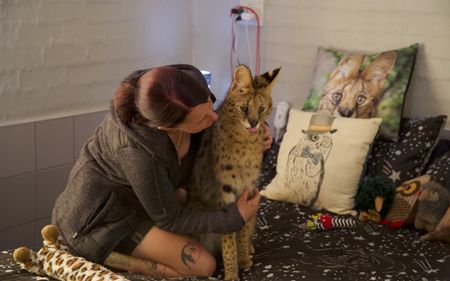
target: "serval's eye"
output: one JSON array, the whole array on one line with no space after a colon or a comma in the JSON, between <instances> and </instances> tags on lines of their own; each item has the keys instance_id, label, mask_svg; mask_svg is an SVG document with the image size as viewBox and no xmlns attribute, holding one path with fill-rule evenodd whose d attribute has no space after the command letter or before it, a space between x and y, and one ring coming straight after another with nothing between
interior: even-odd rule
<instances>
[{"instance_id":1,"label":"serval's eye","mask_svg":"<svg viewBox=\"0 0 450 281\"><path fill-rule=\"evenodd\" d=\"M264 107L260 107L259 109L259 113L261 113L265 111L265 108Z\"/></svg>"},{"instance_id":2,"label":"serval's eye","mask_svg":"<svg viewBox=\"0 0 450 281\"><path fill-rule=\"evenodd\" d=\"M356 100L356 103L359 105L363 104L366 100L367 98L365 96L361 95L359 95Z\"/></svg>"},{"instance_id":3,"label":"serval's eye","mask_svg":"<svg viewBox=\"0 0 450 281\"><path fill-rule=\"evenodd\" d=\"M248 107L246 106L241 106L240 109L243 113L248 113Z\"/></svg>"},{"instance_id":4,"label":"serval's eye","mask_svg":"<svg viewBox=\"0 0 450 281\"><path fill-rule=\"evenodd\" d=\"M333 93L331 97L334 102L338 102L340 101L342 97L342 93L338 92L334 92L336 93Z\"/></svg>"}]
</instances>

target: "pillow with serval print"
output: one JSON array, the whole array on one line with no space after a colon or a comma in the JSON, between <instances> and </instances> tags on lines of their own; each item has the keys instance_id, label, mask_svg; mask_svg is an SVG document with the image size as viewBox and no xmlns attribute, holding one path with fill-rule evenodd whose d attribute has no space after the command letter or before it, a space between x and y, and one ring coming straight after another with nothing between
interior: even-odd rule
<instances>
[{"instance_id":1,"label":"pillow with serval print","mask_svg":"<svg viewBox=\"0 0 450 281\"><path fill-rule=\"evenodd\" d=\"M413 70L418 44L414 44L408 47L376 53L342 51L342 50L319 48L317 54L312 84L309 95L304 104L303 111L309 111L326 113L336 116L354 118L367 118L378 117L384 119L380 129L380 137L387 140L396 141L398 136L405 98Z\"/></svg>"}]
</instances>

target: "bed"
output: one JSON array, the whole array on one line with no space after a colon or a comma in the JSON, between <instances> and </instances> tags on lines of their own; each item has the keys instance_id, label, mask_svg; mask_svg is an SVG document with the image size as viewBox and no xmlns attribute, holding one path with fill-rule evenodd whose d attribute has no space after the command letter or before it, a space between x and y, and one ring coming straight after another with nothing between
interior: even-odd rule
<instances>
[{"instance_id":1,"label":"bed","mask_svg":"<svg viewBox=\"0 0 450 281\"><path fill-rule=\"evenodd\" d=\"M411 225L395 229L373 222L359 223L353 229L312 230L304 225L316 212L309 208L297 204L272 200L262 197L257 221L258 225L254 241L255 248L254 263L252 268L240 271L240 280L248 281L272 280L276 281L305 280L450 280L450 244L442 242L430 242L419 239L425 232L416 229ZM446 178L447 188L449 183L450 140L441 140L431 147L424 145L422 149L416 148L413 155L406 155L407 161L420 162L416 156L420 155L422 161L429 162L422 171L441 173ZM12 259L12 249L0 252L0 280L17 281L46 280L55 280L50 278L36 276L20 269L19 265ZM414 127L405 127L401 135L401 142L391 144L395 150L410 141L403 142L410 136L416 136L415 129L429 132L425 136L436 138L440 135L448 136L448 132L441 134L439 129L446 119L442 117L422 119L419 123L416 119ZM266 155L264 161L260 186L263 187L277 175L277 158L280 153L280 143L275 143ZM207 280L221 280L224 272L218 256L218 269L213 278L204 278L194 277L177 279L186 281ZM161 279L119 272L130 280L142 280L157 281ZM341 215L337 218L350 219L351 215ZM377 140L372 149L376 150ZM421 152L427 147L427 153Z\"/></svg>"},{"instance_id":2,"label":"bed","mask_svg":"<svg viewBox=\"0 0 450 281\"><path fill-rule=\"evenodd\" d=\"M450 280L450 245L439 242L427 242L419 239L421 232L413 228L392 229L386 226L373 223L359 224L353 229L336 229L323 231L306 229L302 225L315 213L311 209L290 203L280 202L262 198L261 206L258 217L258 228L255 240L256 252L254 258L254 266L249 270L241 271L240 276L242 281L269 280L425 280ZM35 280L54 280L38 278L22 269L12 260L11 251L3 251L0 256L0 280L16 281ZM121 272L130 280L161 280L145 276L133 275ZM216 280L213 278L197 278L193 277L180 280ZM222 273L220 265L215 277L220 280Z\"/></svg>"}]
</instances>

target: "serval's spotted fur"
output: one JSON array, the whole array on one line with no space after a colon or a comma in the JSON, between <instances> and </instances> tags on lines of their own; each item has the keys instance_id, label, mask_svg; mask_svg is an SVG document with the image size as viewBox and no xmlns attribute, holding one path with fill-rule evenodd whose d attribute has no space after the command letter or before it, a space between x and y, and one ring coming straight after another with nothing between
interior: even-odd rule
<instances>
[{"instance_id":1,"label":"serval's spotted fur","mask_svg":"<svg viewBox=\"0 0 450 281\"><path fill-rule=\"evenodd\" d=\"M205 132L194 170L194 176L191 202L198 203L210 209L218 209L231 202L235 202L245 189L253 190L257 183L262 163L263 154L264 120L271 114L272 104L271 94L274 81L279 72L279 68L252 78L250 70L241 64L234 71L232 83L225 99L218 111L219 117L215 124ZM247 268L252 266L252 259L253 247L251 243L251 238L254 232L256 220L254 219L243 226L242 230L236 233L223 234L220 239L225 271L225 280L238 280L238 268ZM208 234L206 239L211 240L212 234ZM211 251L211 245L206 245Z\"/></svg>"}]
</instances>

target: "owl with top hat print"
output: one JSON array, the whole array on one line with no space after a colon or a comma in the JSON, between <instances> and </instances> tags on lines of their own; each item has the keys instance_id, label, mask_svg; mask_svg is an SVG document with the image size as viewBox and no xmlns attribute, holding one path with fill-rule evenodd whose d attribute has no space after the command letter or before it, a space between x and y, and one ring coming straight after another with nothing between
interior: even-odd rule
<instances>
[{"instance_id":1,"label":"owl with top hat print","mask_svg":"<svg viewBox=\"0 0 450 281\"><path fill-rule=\"evenodd\" d=\"M314 208L318 197L325 172L325 164L333 145L333 140L332 136L337 130L331 128L335 117L322 113L317 113L312 115L307 130L302 130L298 142L290 151L288 156L285 183L286 188L293 190L298 202L302 205Z\"/></svg>"}]
</instances>

